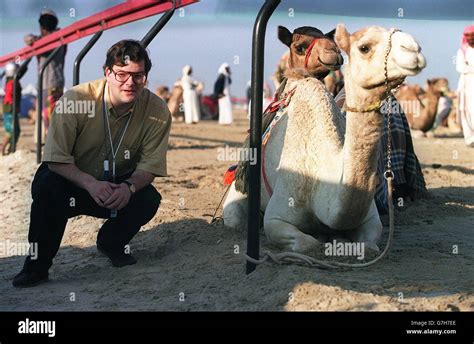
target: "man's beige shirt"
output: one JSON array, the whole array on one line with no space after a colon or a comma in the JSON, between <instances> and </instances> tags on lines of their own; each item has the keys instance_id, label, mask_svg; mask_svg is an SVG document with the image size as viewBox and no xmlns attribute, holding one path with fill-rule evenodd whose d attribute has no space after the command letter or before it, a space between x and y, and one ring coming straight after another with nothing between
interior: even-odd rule
<instances>
[{"instance_id":1,"label":"man's beige shirt","mask_svg":"<svg viewBox=\"0 0 474 344\"><path fill-rule=\"evenodd\" d=\"M73 163L82 171L91 175L97 179L102 180L104 175L104 160L109 160L110 172L112 174L112 153L110 149L110 140L106 129L108 124L104 120L103 98L106 81L104 79L78 85L67 91L57 103L52 115L42 161L44 162ZM116 154L116 176L122 176L137 169L149 172L157 176L167 176L166 156L171 122L171 115L165 102L160 98L145 88L138 97L131 111L118 117L111 105L106 94L106 104L114 147L116 151L122 131L131 115L132 116L122 142Z\"/></svg>"}]
</instances>

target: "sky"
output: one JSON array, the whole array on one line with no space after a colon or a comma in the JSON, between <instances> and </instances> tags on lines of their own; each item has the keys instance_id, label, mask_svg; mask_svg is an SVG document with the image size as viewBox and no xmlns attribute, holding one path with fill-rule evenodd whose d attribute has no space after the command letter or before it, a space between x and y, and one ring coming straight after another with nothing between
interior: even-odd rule
<instances>
[{"instance_id":1,"label":"sky","mask_svg":"<svg viewBox=\"0 0 474 344\"><path fill-rule=\"evenodd\" d=\"M265 81L270 83L270 75L274 72L280 56L286 51L286 47L277 40L277 25L283 25L292 30L300 26L314 26L326 32L332 29L339 23L344 23L351 32L370 25L378 25L386 27L396 27L414 36L421 46L428 63L426 69L416 77L410 78L406 82L424 85L427 78L448 77L451 89L456 88L458 77L455 68L455 57L464 27L474 23L474 0L360 0L344 1L282 0L267 27L265 51ZM181 75L182 66L192 64L195 77L205 83L205 94L211 93L217 75L217 70L222 62L230 63L233 74L231 92L234 96L242 97L251 74L251 41L254 22L262 1L256 0L204 0L176 12L172 19L148 47L153 64L149 77L149 87L153 90L160 84L171 86ZM113 0L0 0L0 56L24 47L23 36L28 33L38 33L38 14L44 8L53 8L57 13L62 27L121 2ZM114 43L125 38L141 39L158 19L160 15L125 25L105 32L83 61L81 68L81 82L102 77L102 65L105 59L105 51ZM72 65L79 51L90 37L69 44L66 60L66 87L72 86ZM22 81L23 86L36 82L36 61L33 61Z\"/></svg>"}]
</instances>

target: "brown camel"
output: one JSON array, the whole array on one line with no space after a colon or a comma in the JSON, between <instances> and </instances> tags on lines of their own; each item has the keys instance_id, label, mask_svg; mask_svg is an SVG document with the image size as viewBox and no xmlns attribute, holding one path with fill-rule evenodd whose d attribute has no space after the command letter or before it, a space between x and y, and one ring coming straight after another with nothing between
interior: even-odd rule
<instances>
[{"instance_id":1,"label":"brown camel","mask_svg":"<svg viewBox=\"0 0 474 344\"><path fill-rule=\"evenodd\" d=\"M321 80L328 75L330 71L339 69L343 62L343 58L339 49L334 40L334 30L325 34L316 28L307 26L295 29L293 33L283 26L278 26L278 39L290 49L286 59L288 60L286 71L280 71L283 75L279 89L277 91L278 103L271 105L263 115L262 131L264 131L272 122L279 108L285 108L281 105L291 100L291 92L283 92L287 86L287 80L295 77L295 75L307 77L312 77ZM247 180L249 163L245 160L241 160L238 165L236 176L236 190L240 191L246 194L248 186ZM243 145L244 149L248 149L249 145L249 137L248 135Z\"/></svg>"},{"instance_id":2,"label":"brown camel","mask_svg":"<svg viewBox=\"0 0 474 344\"><path fill-rule=\"evenodd\" d=\"M184 120L184 108L182 104L183 104L183 89L179 80L173 86L168 102L168 107L172 116L172 120L176 120L180 118Z\"/></svg>"},{"instance_id":3,"label":"brown camel","mask_svg":"<svg viewBox=\"0 0 474 344\"><path fill-rule=\"evenodd\" d=\"M318 29L313 27L306 26L295 29L293 33L283 26L278 26L278 37L280 41L290 48L290 54L288 58L288 69L285 73L289 71L292 73L301 73L304 75L314 77L321 80L327 76L332 71L338 70L344 62L339 50L334 42L334 37L335 29L325 34ZM316 63L310 62L309 56L314 48L318 51L318 59Z\"/></svg>"},{"instance_id":4,"label":"brown camel","mask_svg":"<svg viewBox=\"0 0 474 344\"><path fill-rule=\"evenodd\" d=\"M436 118L437 109L439 98L448 91L448 80L445 78L436 78L432 79L428 79L426 91L417 85L403 85L398 91L396 97L406 115L409 125L412 130L419 130L424 133L428 131L432 128Z\"/></svg>"},{"instance_id":5,"label":"brown camel","mask_svg":"<svg viewBox=\"0 0 474 344\"><path fill-rule=\"evenodd\" d=\"M156 88L156 92L155 93L166 102L168 103L170 96L169 88L167 86L161 85Z\"/></svg>"}]
</instances>

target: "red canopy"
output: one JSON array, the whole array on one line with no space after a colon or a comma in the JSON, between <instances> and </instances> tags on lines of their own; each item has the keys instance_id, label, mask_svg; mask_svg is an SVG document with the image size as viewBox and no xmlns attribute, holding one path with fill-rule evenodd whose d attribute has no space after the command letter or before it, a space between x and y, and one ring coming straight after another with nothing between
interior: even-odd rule
<instances>
[{"instance_id":1,"label":"red canopy","mask_svg":"<svg viewBox=\"0 0 474 344\"><path fill-rule=\"evenodd\" d=\"M35 42L32 46L28 46L12 53L0 57L0 68L10 61L19 59L22 61L30 57L38 55L51 50L61 45L69 43L100 31L105 30L164 12L172 8L172 1L168 0L129 0L124 3L117 5L76 22ZM176 0L176 8L182 7L200 1L198 0Z\"/></svg>"}]
</instances>

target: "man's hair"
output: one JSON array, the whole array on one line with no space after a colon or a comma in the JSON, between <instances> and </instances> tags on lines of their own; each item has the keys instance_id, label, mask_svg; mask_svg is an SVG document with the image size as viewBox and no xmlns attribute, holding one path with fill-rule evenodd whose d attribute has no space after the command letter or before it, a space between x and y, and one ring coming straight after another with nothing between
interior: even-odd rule
<instances>
[{"instance_id":1,"label":"man's hair","mask_svg":"<svg viewBox=\"0 0 474 344\"><path fill-rule=\"evenodd\" d=\"M40 26L46 30L51 32L55 30L56 30L58 23L58 19L57 17L53 15L48 13L49 14L41 14L39 21Z\"/></svg>"},{"instance_id":2,"label":"man's hair","mask_svg":"<svg viewBox=\"0 0 474 344\"><path fill-rule=\"evenodd\" d=\"M144 61L145 71L147 75L152 66L151 60L149 58L147 51L138 41L134 40L121 40L115 44L107 50L106 60L103 66L104 74L106 68L112 69L114 65L122 66L126 66L129 61L137 62Z\"/></svg>"}]
</instances>

